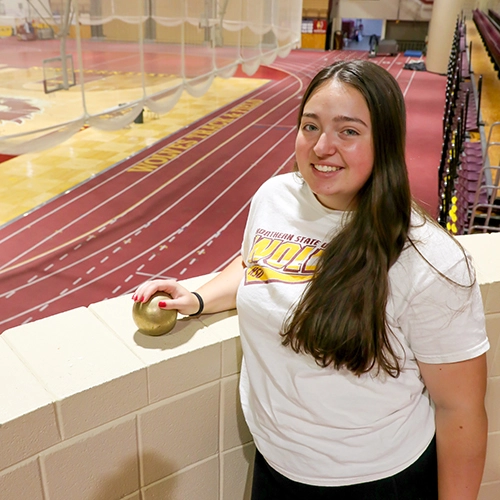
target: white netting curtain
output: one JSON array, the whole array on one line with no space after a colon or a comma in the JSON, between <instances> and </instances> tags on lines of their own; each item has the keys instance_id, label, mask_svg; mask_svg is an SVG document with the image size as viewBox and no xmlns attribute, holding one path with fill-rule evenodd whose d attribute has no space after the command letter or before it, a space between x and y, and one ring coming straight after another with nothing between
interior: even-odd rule
<instances>
[{"instance_id":1,"label":"white netting curtain","mask_svg":"<svg viewBox=\"0 0 500 500\"><path fill-rule=\"evenodd\" d=\"M286 57L292 48L300 46L302 0L59 0L48 3L50 11L40 15L44 23L49 24L59 40L61 59L72 57L76 75L74 87L52 93L50 99L63 104L66 110L63 119L56 112L52 124L48 115L43 128L33 129L33 123L25 130L0 137L0 154L18 154L31 152L56 145L86 124L104 130L117 130L133 122L145 107L160 115L174 108L184 90L196 98L202 95L208 90L215 76L226 78L233 76L239 64L247 75L253 75L261 65L270 65L277 56Z\"/></svg>"}]
</instances>

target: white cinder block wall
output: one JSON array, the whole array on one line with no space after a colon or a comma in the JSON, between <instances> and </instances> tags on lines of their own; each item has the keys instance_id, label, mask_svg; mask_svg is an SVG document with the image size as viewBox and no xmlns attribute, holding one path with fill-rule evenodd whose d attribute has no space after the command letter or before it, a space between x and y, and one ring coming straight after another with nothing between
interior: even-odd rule
<instances>
[{"instance_id":1,"label":"white cinder block wall","mask_svg":"<svg viewBox=\"0 0 500 500\"><path fill-rule=\"evenodd\" d=\"M205 316L200 319L181 319L170 336L148 337L137 332L131 316L132 301L130 296L123 296L82 308L76 309L4 332L0 337L0 500L166 500L234 500L248 498L254 449L238 403L238 380L241 358L236 312ZM195 289L209 276L185 281L188 287Z\"/></svg>"},{"instance_id":2,"label":"white cinder block wall","mask_svg":"<svg viewBox=\"0 0 500 500\"><path fill-rule=\"evenodd\" d=\"M500 233L495 234L467 235L458 238L460 242L469 252L473 257L477 273L477 277L480 284L486 316L486 326L491 347L487 354L488 366L488 385L486 399L486 404L489 422L488 451L479 500L498 500L500 496Z\"/></svg>"},{"instance_id":3,"label":"white cinder block wall","mask_svg":"<svg viewBox=\"0 0 500 500\"><path fill-rule=\"evenodd\" d=\"M254 448L239 406L238 387L241 353L235 312L204 316L199 319L180 319L173 333L163 337L147 337L137 332L131 316L131 296L123 296L67 312L6 331L0 337L0 500L248 500ZM487 403L489 418L488 454L480 500L499 500L500 485L500 234L467 236L459 238L475 259L487 317L487 327L492 347L488 354L489 376ZM188 288L194 289L210 277L206 276L185 281Z\"/></svg>"}]
</instances>

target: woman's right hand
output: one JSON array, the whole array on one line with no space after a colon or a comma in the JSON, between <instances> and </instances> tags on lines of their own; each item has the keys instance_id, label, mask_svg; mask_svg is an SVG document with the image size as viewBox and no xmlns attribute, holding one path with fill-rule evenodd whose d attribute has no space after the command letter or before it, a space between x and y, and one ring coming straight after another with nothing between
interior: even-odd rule
<instances>
[{"instance_id":1,"label":"woman's right hand","mask_svg":"<svg viewBox=\"0 0 500 500\"><path fill-rule=\"evenodd\" d=\"M184 315L188 315L196 313L199 309L200 304L196 296L174 280L152 280L141 284L131 298L136 302L147 302L156 292L161 291L168 293L173 298L159 302L159 308L169 310L173 309L177 310Z\"/></svg>"},{"instance_id":2,"label":"woman's right hand","mask_svg":"<svg viewBox=\"0 0 500 500\"><path fill-rule=\"evenodd\" d=\"M226 268L209 281L202 285L197 291L203 299L204 306L203 313L209 314L235 309L237 291L244 274L245 265L242 260L241 256L237 256L229 263ZM200 308L200 302L196 296L174 280L161 280L157 279L142 283L132 297L135 302L147 302L155 292L162 291L168 293L172 298L159 303L162 309L175 309L184 315L196 314Z\"/></svg>"}]
</instances>

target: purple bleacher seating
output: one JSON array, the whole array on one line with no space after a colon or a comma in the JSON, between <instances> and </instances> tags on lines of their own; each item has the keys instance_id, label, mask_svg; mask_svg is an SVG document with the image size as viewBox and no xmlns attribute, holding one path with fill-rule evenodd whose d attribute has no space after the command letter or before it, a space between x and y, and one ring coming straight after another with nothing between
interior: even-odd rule
<instances>
[{"instance_id":1,"label":"purple bleacher seating","mask_svg":"<svg viewBox=\"0 0 500 500\"><path fill-rule=\"evenodd\" d=\"M492 21L488 15L476 8L473 12L473 19L478 29L479 33L497 71L500 73L500 31Z\"/></svg>"}]
</instances>

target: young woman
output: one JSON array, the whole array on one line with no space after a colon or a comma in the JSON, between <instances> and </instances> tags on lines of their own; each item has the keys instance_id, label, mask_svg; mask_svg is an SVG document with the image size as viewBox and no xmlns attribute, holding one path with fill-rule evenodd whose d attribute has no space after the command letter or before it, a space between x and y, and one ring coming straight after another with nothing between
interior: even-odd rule
<instances>
[{"instance_id":1,"label":"young woman","mask_svg":"<svg viewBox=\"0 0 500 500\"><path fill-rule=\"evenodd\" d=\"M454 240L412 204L405 160L405 106L398 84L387 71L368 61L339 61L317 73L302 98L296 144L296 172L272 177L255 193L242 244L242 256L194 294L173 281L156 280L143 284L132 298L146 301L157 290L167 291L174 298L159 305L186 314L211 313L237 307L244 355L240 385L243 410L257 448L252 499L459 500L476 500L484 465L487 425L484 403L486 379L485 353L488 348L481 298L469 259Z\"/></svg>"}]
</instances>

